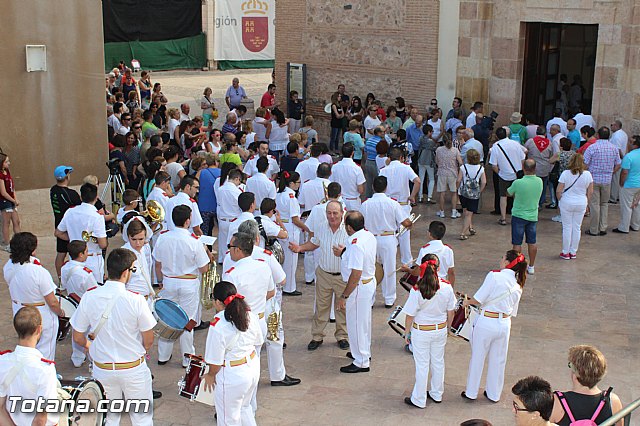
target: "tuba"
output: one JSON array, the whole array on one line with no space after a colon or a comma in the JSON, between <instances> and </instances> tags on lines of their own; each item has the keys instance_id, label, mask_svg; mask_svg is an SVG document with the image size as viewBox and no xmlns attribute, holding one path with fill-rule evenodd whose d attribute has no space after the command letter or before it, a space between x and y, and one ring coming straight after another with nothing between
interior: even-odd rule
<instances>
[{"instance_id":1,"label":"tuba","mask_svg":"<svg viewBox=\"0 0 640 426\"><path fill-rule=\"evenodd\" d=\"M414 224L421 218L421 214L418 214L417 216L413 213L411 213L409 217L409 218L413 225ZM397 234L397 237L399 237L403 235L408 229L401 225L399 230Z\"/></svg>"},{"instance_id":2,"label":"tuba","mask_svg":"<svg viewBox=\"0 0 640 426\"><path fill-rule=\"evenodd\" d=\"M163 228L161 223L165 220L165 211L163 207L157 201L153 200L149 200L146 204L146 209L141 214L149 224L160 224L160 228L155 231L159 231Z\"/></svg>"},{"instance_id":3,"label":"tuba","mask_svg":"<svg viewBox=\"0 0 640 426\"><path fill-rule=\"evenodd\" d=\"M201 303L204 309L207 310L211 309L213 306L213 291L215 284L220 281L215 262L210 262L208 271L203 274L201 278L201 284L200 295Z\"/></svg>"},{"instance_id":4,"label":"tuba","mask_svg":"<svg viewBox=\"0 0 640 426\"><path fill-rule=\"evenodd\" d=\"M97 243L97 237L94 237L91 232L85 230L83 231L82 232L81 237L83 241L88 242Z\"/></svg>"}]
</instances>

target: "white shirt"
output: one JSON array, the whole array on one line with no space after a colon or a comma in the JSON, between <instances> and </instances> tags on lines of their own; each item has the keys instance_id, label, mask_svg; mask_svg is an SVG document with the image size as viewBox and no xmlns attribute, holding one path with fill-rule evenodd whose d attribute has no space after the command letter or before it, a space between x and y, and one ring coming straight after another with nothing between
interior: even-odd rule
<instances>
[{"instance_id":1,"label":"white shirt","mask_svg":"<svg viewBox=\"0 0 640 426\"><path fill-rule=\"evenodd\" d=\"M180 121L170 117L168 125L168 130L170 137L171 140L175 140L174 136L175 134L175 129L180 125Z\"/></svg>"},{"instance_id":2,"label":"white shirt","mask_svg":"<svg viewBox=\"0 0 640 426\"><path fill-rule=\"evenodd\" d=\"M388 157L384 156L377 155L375 159L377 170L378 168L378 172L387 166L387 161Z\"/></svg>"},{"instance_id":3,"label":"white shirt","mask_svg":"<svg viewBox=\"0 0 640 426\"><path fill-rule=\"evenodd\" d=\"M375 277L375 269L377 242L372 233L364 229L353 234L347 238L346 249L342 256L341 267L342 279L347 283L352 270L357 270L362 271L361 280L362 281Z\"/></svg>"},{"instance_id":4,"label":"white shirt","mask_svg":"<svg viewBox=\"0 0 640 426\"><path fill-rule=\"evenodd\" d=\"M411 167L396 160L391 162L380 171L380 175L387 177L387 188L385 192L388 196L402 204L407 202L410 195L409 182L411 182L418 177Z\"/></svg>"},{"instance_id":5,"label":"white shirt","mask_svg":"<svg viewBox=\"0 0 640 426\"><path fill-rule=\"evenodd\" d=\"M326 189L330 183L329 179L316 177L308 182L300 188L298 198L302 211L310 211L315 206L321 203L326 197Z\"/></svg>"},{"instance_id":6,"label":"white shirt","mask_svg":"<svg viewBox=\"0 0 640 426\"><path fill-rule=\"evenodd\" d=\"M508 181L513 181L517 179L516 171L522 170L522 162L526 157L523 145L510 139L506 138L495 143L491 148L489 162L492 165L497 165L499 170L498 174L501 179ZM509 160L510 160L513 165L513 169L510 164ZM504 154L500 148L500 146L504 150ZM508 160L505 153L510 159Z\"/></svg>"},{"instance_id":7,"label":"white shirt","mask_svg":"<svg viewBox=\"0 0 640 426\"><path fill-rule=\"evenodd\" d=\"M247 179L245 190L254 194L255 196L256 210L256 214L260 214L260 208L262 201L266 198L270 198L275 200L276 194L276 190L275 183L271 180L263 173L256 173Z\"/></svg>"},{"instance_id":8,"label":"white shirt","mask_svg":"<svg viewBox=\"0 0 640 426\"><path fill-rule=\"evenodd\" d=\"M342 205L343 213L346 212L346 208L341 198L335 200L327 200L327 202L319 204L313 207L305 223L311 232L315 232L314 230L321 226L328 224L328 220L326 215L326 211L329 201L338 201Z\"/></svg>"},{"instance_id":9,"label":"white shirt","mask_svg":"<svg viewBox=\"0 0 640 426\"><path fill-rule=\"evenodd\" d=\"M311 157L307 159L300 162L296 167L295 171L300 174L301 188L303 187L305 183L313 179L317 176L317 169L320 164L319 159L315 157Z\"/></svg>"},{"instance_id":10,"label":"white shirt","mask_svg":"<svg viewBox=\"0 0 640 426\"><path fill-rule=\"evenodd\" d=\"M257 160L261 157L255 155L250 157L243 168L243 172L250 177L258 174L257 165L256 167ZM268 157L269 166L266 172L267 177L271 178L280 171L276 158L268 154L267 159Z\"/></svg>"},{"instance_id":11,"label":"white shirt","mask_svg":"<svg viewBox=\"0 0 640 426\"><path fill-rule=\"evenodd\" d=\"M117 133L123 135L125 135L131 131L130 128L131 127L126 127L123 125L118 129Z\"/></svg>"},{"instance_id":12,"label":"white shirt","mask_svg":"<svg viewBox=\"0 0 640 426\"><path fill-rule=\"evenodd\" d=\"M476 115L475 111L471 111L466 120L465 127L470 129L471 128L475 125L477 124L476 121Z\"/></svg>"},{"instance_id":13,"label":"white shirt","mask_svg":"<svg viewBox=\"0 0 640 426\"><path fill-rule=\"evenodd\" d=\"M315 228L313 237L311 238L311 242L319 247L319 267L324 271L330 273L337 273L341 272L341 259L333 254L333 246L346 245L348 237L343 221L339 226L335 233L331 230L327 220L327 222Z\"/></svg>"},{"instance_id":14,"label":"white shirt","mask_svg":"<svg viewBox=\"0 0 640 426\"><path fill-rule=\"evenodd\" d=\"M275 284L269 267L265 261L253 259L252 257L246 257L236 262L234 266L224 272L222 280L229 281L235 285L239 293L245 296L245 300L255 314L265 313L266 297L267 293L275 289Z\"/></svg>"},{"instance_id":15,"label":"white shirt","mask_svg":"<svg viewBox=\"0 0 640 426\"><path fill-rule=\"evenodd\" d=\"M147 198L147 202L152 200L158 202L162 206L166 214L166 203L170 198L168 194L163 190L160 187L154 186L150 192Z\"/></svg>"},{"instance_id":16,"label":"white shirt","mask_svg":"<svg viewBox=\"0 0 640 426\"><path fill-rule=\"evenodd\" d=\"M619 150L622 156L626 155L627 152L628 136L623 129L620 129L614 132L613 132L610 138L610 142L614 144Z\"/></svg>"},{"instance_id":17,"label":"white shirt","mask_svg":"<svg viewBox=\"0 0 640 426\"><path fill-rule=\"evenodd\" d=\"M443 244L441 240L431 240L430 242L423 246L420 250L415 262L418 265L420 265L424 256L431 253L437 255L439 260L440 266L438 272L439 277L443 279L447 278L449 268L453 268L455 266L454 261L454 253L450 246Z\"/></svg>"},{"instance_id":18,"label":"white shirt","mask_svg":"<svg viewBox=\"0 0 640 426\"><path fill-rule=\"evenodd\" d=\"M176 228L176 227L172 219L172 212L175 207L179 205L185 205L191 208L191 221L189 231L193 233L193 228L202 224L203 222L198 206L197 201L184 192L178 192L175 196L169 199L166 203L165 214L167 225L167 229L172 230Z\"/></svg>"},{"instance_id":19,"label":"white shirt","mask_svg":"<svg viewBox=\"0 0 640 426\"><path fill-rule=\"evenodd\" d=\"M135 254L137 259L134 263L136 270L135 274L132 272L130 280L125 286L127 290L146 296L154 292L152 287L151 276L151 250L148 244L146 244L142 247L141 252L136 251L128 242L121 247L129 250Z\"/></svg>"},{"instance_id":20,"label":"white shirt","mask_svg":"<svg viewBox=\"0 0 640 426\"><path fill-rule=\"evenodd\" d=\"M8 413L12 404L8 397L18 396L24 399L31 399L58 400L57 389L58 382L54 363L44 359L42 354L38 349L17 345L13 352L7 351L0 355L0 397L7 397L5 406ZM16 425L31 425L36 413L25 413L18 409L13 413L8 414ZM16 364L21 364L25 367L5 386L4 382L7 376ZM57 425L59 418L59 414L49 413L45 425L50 426Z\"/></svg>"},{"instance_id":21,"label":"white shirt","mask_svg":"<svg viewBox=\"0 0 640 426\"><path fill-rule=\"evenodd\" d=\"M70 320L73 330L81 333L92 332L96 329L107 306L114 297L120 297L115 303L108 318L90 346L89 353L94 362L105 363L120 363L136 361L145 355L146 351L143 345L142 332L151 330L157 323L151 312L149 307L143 296L126 290L125 284L117 281L107 280L104 285L87 292L84 296Z\"/></svg>"},{"instance_id":22,"label":"white shirt","mask_svg":"<svg viewBox=\"0 0 640 426\"><path fill-rule=\"evenodd\" d=\"M476 180L480 185L481 178L485 172L484 167L480 164L476 165L466 164L460 167L460 171L462 175L462 178L460 186L458 189L458 194L460 194L460 189L464 183L468 180Z\"/></svg>"},{"instance_id":23,"label":"white shirt","mask_svg":"<svg viewBox=\"0 0 640 426\"><path fill-rule=\"evenodd\" d=\"M370 117L372 116L368 115L367 116L364 120L364 127L367 131L368 134L373 135L373 129L377 126L381 125L381 122L379 118L375 117L376 118L372 118Z\"/></svg>"},{"instance_id":24,"label":"white shirt","mask_svg":"<svg viewBox=\"0 0 640 426\"><path fill-rule=\"evenodd\" d=\"M173 189L176 190L179 188L180 181L181 179L179 175L180 171L185 171L183 167L180 163L176 162L168 163L165 167L166 172L172 177L170 182Z\"/></svg>"},{"instance_id":25,"label":"white shirt","mask_svg":"<svg viewBox=\"0 0 640 426\"><path fill-rule=\"evenodd\" d=\"M18 303L12 303L14 316L22 306L21 304L44 303L46 304L40 308L49 310L48 306L45 302L44 297L55 292L56 287L49 272L40 263L35 257L31 257L29 262L22 264L14 263L9 259L3 269L4 277L9 287L11 300Z\"/></svg>"},{"instance_id":26,"label":"white shirt","mask_svg":"<svg viewBox=\"0 0 640 426\"><path fill-rule=\"evenodd\" d=\"M442 323L447 321L447 313L454 310L456 305L456 298L452 286L440 279L440 288L431 299L428 300L423 298L420 290L415 287L411 289L408 297L403 307L403 312L407 315L414 317L414 322L419 325L433 325Z\"/></svg>"},{"instance_id":27,"label":"white shirt","mask_svg":"<svg viewBox=\"0 0 640 426\"><path fill-rule=\"evenodd\" d=\"M582 127L587 125L597 130L595 121L591 115L587 115L582 113L578 113L573 117L576 122L576 130L581 131Z\"/></svg>"},{"instance_id":28,"label":"white shirt","mask_svg":"<svg viewBox=\"0 0 640 426\"><path fill-rule=\"evenodd\" d=\"M489 311L507 314L513 317L517 316L517 313L522 291L516 280L515 271L508 269L495 270L488 273L483 283L473 297L482 304L482 308ZM503 295L510 290L510 296L493 303L491 301Z\"/></svg>"},{"instance_id":29,"label":"white shirt","mask_svg":"<svg viewBox=\"0 0 640 426\"><path fill-rule=\"evenodd\" d=\"M108 124L109 125L113 128L116 133L117 133L122 124L121 123L118 117L113 114L109 116L107 120Z\"/></svg>"},{"instance_id":30,"label":"white shirt","mask_svg":"<svg viewBox=\"0 0 640 426\"><path fill-rule=\"evenodd\" d=\"M94 205L86 203L69 208L65 213L62 220L58 226L57 229L63 232L67 232L70 241L77 240L82 240L82 232L87 230L93 237L100 238L106 238L106 231L104 217L98 213ZM98 244L89 240L87 243L89 254L101 254L102 252Z\"/></svg>"},{"instance_id":31,"label":"white shirt","mask_svg":"<svg viewBox=\"0 0 640 426\"><path fill-rule=\"evenodd\" d=\"M203 244L192 234L187 230L183 228L177 228L171 231L162 231L154 246L153 254L153 258L157 261L162 263L162 272L163 276L174 277L190 274L198 274L198 268L206 266L209 262L209 258Z\"/></svg>"},{"instance_id":32,"label":"white shirt","mask_svg":"<svg viewBox=\"0 0 640 426\"><path fill-rule=\"evenodd\" d=\"M189 121L193 119L187 114L185 114L181 112L180 117L180 123L182 123L184 121Z\"/></svg>"},{"instance_id":33,"label":"white shirt","mask_svg":"<svg viewBox=\"0 0 640 426\"><path fill-rule=\"evenodd\" d=\"M285 191L276 194L276 201L277 209L280 214L282 220L289 221L294 217L300 217L300 205L297 198L295 196L295 192L291 188L287 187L283 190Z\"/></svg>"},{"instance_id":34,"label":"white shirt","mask_svg":"<svg viewBox=\"0 0 640 426\"><path fill-rule=\"evenodd\" d=\"M393 232L397 231L401 222L409 218L405 211L398 202L390 198L385 193L375 193L361 205L361 212L364 216L366 229L375 235L381 234L384 232Z\"/></svg>"},{"instance_id":35,"label":"white shirt","mask_svg":"<svg viewBox=\"0 0 640 426\"><path fill-rule=\"evenodd\" d=\"M342 195L347 199L352 199L359 198L358 185L362 185L366 182L362 169L353 160L352 158L344 158L332 167L332 173L329 180L333 182L338 182L341 186Z\"/></svg>"},{"instance_id":36,"label":"white shirt","mask_svg":"<svg viewBox=\"0 0 640 426\"><path fill-rule=\"evenodd\" d=\"M242 212L238 205L238 197L242 191L231 181L227 180L222 186L220 186L216 195L217 205L217 217L224 219L231 219L239 216Z\"/></svg>"},{"instance_id":37,"label":"white shirt","mask_svg":"<svg viewBox=\"0 0 640 426\"><path fill-rule=\"evenodd\" d=\"M235 361L249 356L255 351L255 347L262 344L264 340L259 320L256 314L250 311L246 313L249 317L249 326L247 330L242 332L237 329L232 322L225 320L224 310L217 313L209 326L206 342L204 359L206 363L214 365L224 365L225 361ZM218 375L224 371L221 369Z\"/></svg>"},{"instance_id":38,"label":"white shirt","mask_svg":"<svg viewBox=\"0 0 640 426\"><path fill-rule=\"evenodd\" d=\"M275 284L283 286L286 279L286 274L282 266L275 257L271 251L258 246L254 246L251 257L256 260L263 261L269 266ZM223 262L223 270L226 271L237 264L231 258L229 251L226 252Z\"/></svg>"},{"instance_id":39,"label":"white shirt","mask_svg":"<svg viewBox=\"0 0 640 426\"><path fill-rule=\"evenodd\" d=\"M560 176L559 183L563 183L565 191L561 194L561 200L562 204L577 205L587 206L587 191L589 186L593 181L592 174L588 171L583 171L581 175L576 175L572 174L571 170L564 170Z\"/></svg>"},{"instance_id":40,"label":"white shirt","mask_svg":"<svg viewBox=\"0 0 640 426\"><path fill-rule=\"evenodd\" d=\"M269 141L266 137L266 127L264 124L268 121L261 117L255 117L252 124L254 125L252 127L255 133L254 141Z\"/></svg>"},{"instance_id":41,"label":"white shirt","mask_svg":"<svg viewBox=\"0 0 640 426\"><path fill-rule=\"evenodd\" d=\"M237 219L232 221L229 226L228 232L228 236L226 244L229 244L233 235L238 232L238 227L239 229L240 224L248 220L254 220L255 216L254 216L253 212L242 212L237 218Z\"/></svg>"},{"instance_id":42,"label":"white shirt","mask_svg":"<svg viewBox=\"0 0 640 426\"><path fill-rule=\"evenodd\" d=\"M61 267L61 282L62 288L66 290L68 295L75 294L81 298L87 290L97 286L97 282L92 272L92 270L86 267L84 262L80 262L75 260L70 260Z\"/></svg>"},{"instance_id":43,"label":"white shirt","mask_svg":"<svg viewBox=\"0 0 640 426\"><path fill-rule=\"evenodd\" d=\"M265 215L259 215L260 221L266 235L268 239L276 238L282 229L281 227L274 222L274 219L269 217ZM265 242L261 233L260 236L260 242L259 247L264 248L265 246Z\"/></svg>"},{"instance_id":44,"label":"white shirt","mask_svg":"<svg viewBox=\"0 0 640 426\"><path fill-rule=\"evenodd\" d=\"M286 150L286 145L288 144L289 140L288 126L282 126L274 120L271 121L272 126L271 131L269 137L269 149L273 151L282 151Z\"/></svg>"},{"instance_id":45,"label":"white shirt","mask_svg":"<svg viewBox=\"0 0 640 426\"><path fill-rule=\"evenodd\" d=\"M561 117L554 117L547 122L546 127L547 134L547 138L551 139L550 131L551 125L556 124L560 126L561 132L565 137L568 133L567 124ZM580 131L580 127L576 126L576 130Z\"/></svg>"}]
</instances>

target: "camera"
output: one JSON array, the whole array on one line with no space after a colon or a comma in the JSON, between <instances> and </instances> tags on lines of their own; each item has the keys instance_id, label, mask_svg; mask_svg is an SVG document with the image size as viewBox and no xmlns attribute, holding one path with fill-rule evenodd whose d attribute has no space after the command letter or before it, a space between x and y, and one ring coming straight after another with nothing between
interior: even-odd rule
<instances>
[{"instance_id":1,"label":"camera","mask_svg":"<svg viewBox=\"0 0 640 426\"><path fill-rule=\"evenodd\" d=\"M491 113L483 118L481 123L483 127L484 127L492 131L493 131L494 127L494 125L499 114L497 112L493 111Z\"/></svg>"},{"instance_id":2,"label":"camera","mask_svg":"<svg viewBox=\"0 0 640 426\"><path fill-rule=\"evenodd\" d=\"M119 163L120 159L114 158L105 163L108 168L109 168L110 174L118 174L120 171L119 167Z\"/></svg>"}]
</instances>

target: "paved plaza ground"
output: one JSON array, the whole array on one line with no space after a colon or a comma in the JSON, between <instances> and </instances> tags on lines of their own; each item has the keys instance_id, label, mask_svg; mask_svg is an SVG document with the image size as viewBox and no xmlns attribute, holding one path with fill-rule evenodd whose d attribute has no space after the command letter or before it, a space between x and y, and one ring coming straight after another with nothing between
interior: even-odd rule
<instances>
[{"instance_id":1,"label":"paved plaza ground","mask_svg":"<svg viewBox=\"0 0 640 426\"><path fill-rule=\"evenodd\" d=\"M638 352L640 348L640 312L634 305L640 291L639 234L597 236L583 236L577 260L565 261L558 257L561 246L561 225L550 220L555 211L542 210L538 227L539 251L535 275L528 277L517 318L513 318L504 392L499 403L491 404L481 396L474 404L459 397L465 386L470 350L468 342L449 337L446 352L445 394L442 405L428 402L426 410L418 410L402 403L413 387L414 365L412 357L403 350L403 340L386 325L391 310L385 309L379 292L373 311L372 360L370 373L352 375L339 373L339 368L350 363L333 339L331 323L323 345L313 353L308 350L315 287L305 286L301 258L298 271L298 287L303 296L284 298L284 322L286 337L285 363L289 375L303 379L301 385L289 388L269 386L266 358L262 363L257 422L261 425L456 425L469 418L484 418L496 425L513 425L510 388L520 378L533 374L542 376L558 389L567 389L571 385L566 350L574 344L593 344L600 348L608 359L609 371L602 384L604 388L612 385L625 405L640 396ZM456 290L472 294L481 284L487 272L497 267L500 257L510 246L510 227L500 226L492 215L493 195L489 189L482 199L482 214L475 218L476 235L465 241L458 241L462 219L443 219L448 228L445 240L454 249L456 266ZM179 345L175 344L173 361L162 367L157 365L157 349L152 349L150 366L155 376L154 387L165 395L155 402L155 424L160 426L214 424L212 408L177 397L177 383L184 371L180 366ZM235 72L220 73L154 73L154 79L163 83L163 90L173 103L191 100L192 108L196 106L194 99L205 85L211 86L219 100ZM6 285L0 285L0 343L0 349L12 349L16 341L11 325L10 300ZM420 247L426 243L426 230L430 221L436 219L436 206L420 204L414 211L423 215L412 233L412 253L416 255ZM88 367L74 369L70 361L71 343L69 339L58 345L57 369L66 379L88 374ZM256 99L270 81L268 72L238 72L250 96ZM53 266L55 242L53 237L40 238L38 255L44 266L55 274ZM203 351L207 331L196 331L196 351ZM619 206L610 206L610 230L619 221ZM406 301L407 293L399 285L397 305ZM110 247L121 246L120 235L110 240ZM9 256L1 251L0 262L5 263Z\"/></svg>"}]
</instances>

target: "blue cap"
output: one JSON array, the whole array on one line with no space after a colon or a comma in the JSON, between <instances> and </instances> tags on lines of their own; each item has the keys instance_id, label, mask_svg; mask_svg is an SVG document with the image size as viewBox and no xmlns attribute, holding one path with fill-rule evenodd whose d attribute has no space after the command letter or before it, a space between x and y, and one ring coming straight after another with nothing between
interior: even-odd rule
<instances>
[{"instance_id":1,"label":"blue cap","mask_svg":"<svg viewBox=\"0 0 640 426\"><path fill-rule=\"evenodd\" d=\"M67 175L69 173L73 171L73 167L61 165L55 168L54 173L55 178L60 180L64 179Z\"/></svg>"}]
</instances>

